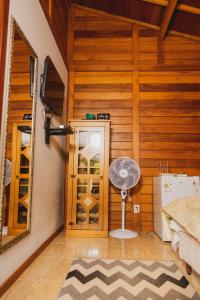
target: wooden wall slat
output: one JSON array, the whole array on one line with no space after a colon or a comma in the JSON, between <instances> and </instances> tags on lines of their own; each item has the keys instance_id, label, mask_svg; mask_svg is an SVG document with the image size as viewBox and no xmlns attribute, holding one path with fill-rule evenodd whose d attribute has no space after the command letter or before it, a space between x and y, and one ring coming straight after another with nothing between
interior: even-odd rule
<instances>
[{"instance_id":1,"label":"wooden wall slat","mask_svg":"<svg viewBox=\"0 0 200 300\"><path fill-rule=\"evenodd\" d=\"M163 124L167 125L186 124L200 124L200 117L197 116L193 117L186 117L182 116L181 118L177 116L173 117L172 115L170 118L166 116L167 117L163 116L162 118L158 117L140 117L140 121L141 123L146 125L151 124L158 124L163 125Z\"/></svg>"}]
</instances>

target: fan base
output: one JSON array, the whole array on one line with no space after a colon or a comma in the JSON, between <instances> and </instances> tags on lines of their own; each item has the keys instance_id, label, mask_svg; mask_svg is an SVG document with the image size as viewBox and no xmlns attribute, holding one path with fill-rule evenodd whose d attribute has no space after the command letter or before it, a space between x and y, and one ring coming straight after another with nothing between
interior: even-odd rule
<instances>
[{"instance_id":1,"label":"fan base","mask_svg":"<svg viewBox=\"0 0 200 300\"><path fill-rule=\"evenodd\" d=\"M125 230L119 229L115 229L117 230L112 230L109 232L109 236L114 238L125 239L129 239L134 238L138 236L138 233L133 231L124 229Z\"/></svg>"}]
</instances>

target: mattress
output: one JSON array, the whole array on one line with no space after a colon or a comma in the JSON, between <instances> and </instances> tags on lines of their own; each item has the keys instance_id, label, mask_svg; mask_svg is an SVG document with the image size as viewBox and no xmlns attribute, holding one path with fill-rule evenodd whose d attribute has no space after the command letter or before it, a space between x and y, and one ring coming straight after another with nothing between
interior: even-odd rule
<instances>
[{"instance_id":1,"label":"mattress","mask_svg":"<svg viewBox=\"0 0 200 300\"><path fill-rule=\"evenodd\" d=\"M181 232L181 231L178 233L180 238L179 243L179 254L180 258L184 260L188 264L200 275L200 242L185 232Z\"/></svg>"},{"instance_id":2,"label":"mattress","mask_svg":"<svg viewBox=\"0 0 200 300\"><path fill-rule=\"evenodd\" d=\"M191 266L193 270L197 272L200 276L200 243L197 239L193 237L188 233L186 231L180 224L175 221L175 220L171 219L168 224L171 231L171 245L174 251L178 251L179 253L180 258L186 262L187 264Z\"/></svg>"}]
</instances>

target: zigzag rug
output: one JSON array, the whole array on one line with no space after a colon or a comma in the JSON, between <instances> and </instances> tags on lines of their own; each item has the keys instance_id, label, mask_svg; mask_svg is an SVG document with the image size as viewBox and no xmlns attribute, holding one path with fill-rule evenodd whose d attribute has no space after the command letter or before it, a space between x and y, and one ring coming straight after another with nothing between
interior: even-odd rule
<instances>
[{"instance_id":1,"label":"zigzag rug","mask_svg":"<svg viewBox=\"0 0 200 300\"><path fill-rule=\"evenodd\" d=\"M145 261L123 260L99 259L75 259L67 276L58 298L60 300L135 300L156 300L160 299L171 300L185 300L187 299L200 300L200 298L191 285L183 275L175 263L170 261Z\"/></svg>"}]
</instances>

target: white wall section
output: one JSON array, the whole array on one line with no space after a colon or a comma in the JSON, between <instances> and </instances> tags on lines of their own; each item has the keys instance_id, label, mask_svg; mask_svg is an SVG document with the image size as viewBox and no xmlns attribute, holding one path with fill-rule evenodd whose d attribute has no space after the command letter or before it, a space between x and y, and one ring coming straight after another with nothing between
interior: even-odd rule
<instances>
[{"instance_id":1,"label":"white wall section","mask_svg":"<svg viewBox=\"0 0 200 300\"><path fill-rule=\"evenodd\" d=\"M49 146L45 145L44 138L44 123L41 112L43 108L39 95L39 90L40 76L43 71L44 62L46 55L50 55L64 83L67 87L67 70L54 38L38 0L10 0L10 11L9 20L14 17L24 34L29 41L37 55L39 67L38 72L38 86L36 110L36 122L33 180L32 211L31 234L26 237L9 249L0 255L0 283L3 283L28 257L62 225L63 221L64 183L64 160L63 155L65 141L65 137L59 137L53 138L53 143ZM4 96L4 115L7 100L8 72L8 61L9 53L7 53L7 59ZM8 38L8 44L10 44L10 32Z\"/></svg>"}]
</instances>

